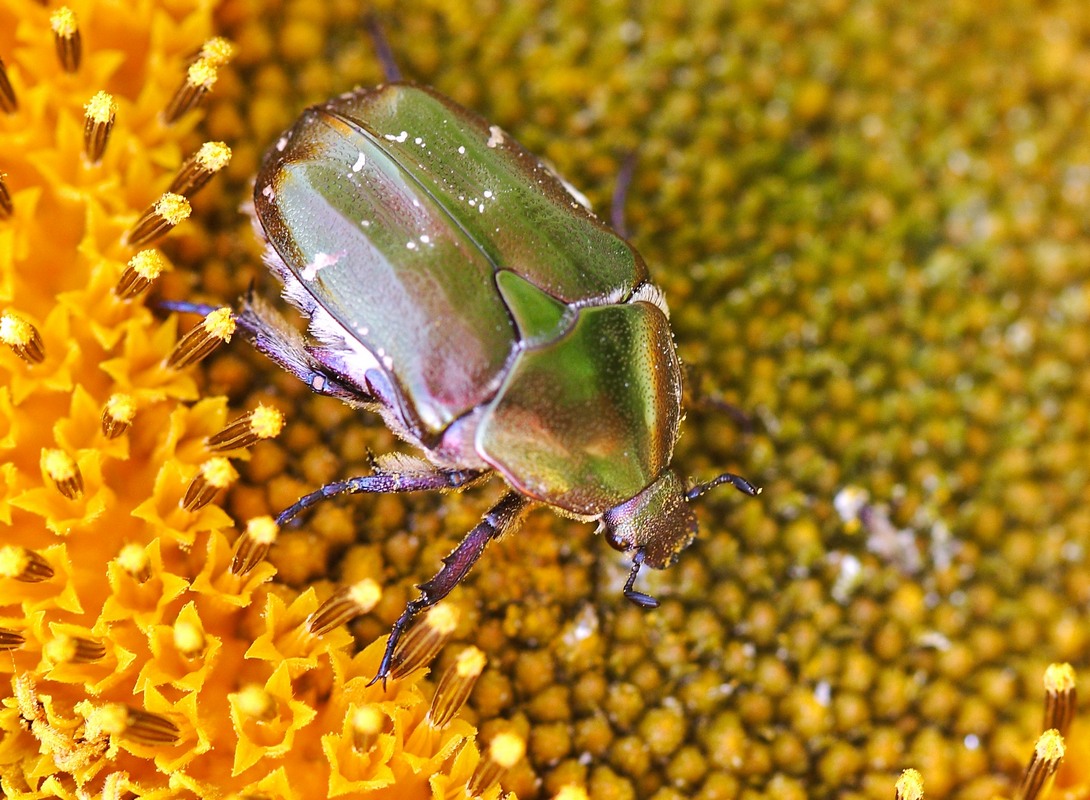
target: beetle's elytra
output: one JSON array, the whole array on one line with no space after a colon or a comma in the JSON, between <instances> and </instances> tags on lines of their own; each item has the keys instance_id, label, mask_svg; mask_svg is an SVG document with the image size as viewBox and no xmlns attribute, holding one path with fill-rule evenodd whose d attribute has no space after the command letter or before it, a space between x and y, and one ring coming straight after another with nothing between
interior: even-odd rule
<instances>
[{"instance_id":1,"label":"beetle's elytra","mask_svg":"<svg viewBox=\"0 0 1090 800\"><path fill-rule=\"evenodd\" d=\"M319 500L340 493L435 490L463 488L497 472L510 489L455 550L394 625L377 679L387 675L397 639L416 613L441 599L465 576L489 540L514 527L530 505L540 502L577 519L597 521L611 545L632 555L634 563L623 593L638 604L652 608L658 601L631 588L641 564L666 568L697 534L690 500L726 481L753 495L756 489L731 473L689 490L669 467L681 417L681 372L662 293L650 282L645 262L631 246L595 216L553 171L502 131L432 90L402 81L343 95L306 111L267 153L256 180L253 215L268 244L267 264L284 284L284 296L308 317L313 343L304 343L270 307L253 300L245 301L239 325L257 348L320 392L378 412L394 433L422 450L425 460L396 456L378 460L374 473L325 486L281 513L282 524Z\"/></svg>"}]
</instances>

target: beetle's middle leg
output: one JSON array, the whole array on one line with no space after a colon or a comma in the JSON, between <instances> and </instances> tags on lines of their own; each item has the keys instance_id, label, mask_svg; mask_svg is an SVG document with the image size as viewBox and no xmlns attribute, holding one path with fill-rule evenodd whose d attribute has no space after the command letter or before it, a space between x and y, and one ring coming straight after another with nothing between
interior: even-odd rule
<instances>
[{"instance_id":1,"label":"beetle's middle leg","mask_svg":"<svg viewBox=\"0 0 1090 800\"><path fill-rule=\"evenodd\" d=\"M499 537L516 526L532 502L528 497L510 490L493 506L450 554L443 559L443 566L436 575L426 582L418 585L420 597L410 601L391 629L382 660L375 676L368 685L382 681L385 689L386 676L393 665L395 649L402 634L418 613L440 601L458 584L462 581L479 558L488 542Z\"/></svg>"}]
</instances>

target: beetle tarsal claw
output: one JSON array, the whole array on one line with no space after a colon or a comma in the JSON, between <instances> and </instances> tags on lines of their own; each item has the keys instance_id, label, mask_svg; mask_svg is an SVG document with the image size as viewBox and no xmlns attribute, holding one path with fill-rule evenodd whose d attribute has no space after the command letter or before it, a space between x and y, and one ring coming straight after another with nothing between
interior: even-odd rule
<instances>
[{"instance_id":1,"label":"beetle tarsal claw","mask_svg":"<svg viewBox=\"0 0 1090 800\"><path fill-rule=\"evenodd\" d=\"M647 594L633 590L632 587L636 577L643 563L641 557L637 556L623 589L623 593L626 599L645 609L652 609L658 607L660 603L657 599Z\"/></svg>"}]
</instances>

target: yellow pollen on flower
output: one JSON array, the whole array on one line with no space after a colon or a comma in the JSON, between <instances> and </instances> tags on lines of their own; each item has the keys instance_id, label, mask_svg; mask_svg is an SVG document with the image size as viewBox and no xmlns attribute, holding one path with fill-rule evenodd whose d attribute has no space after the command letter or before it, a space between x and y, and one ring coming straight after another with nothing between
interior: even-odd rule
<instances>
[{"instance_id":1,"label":"yellow pollen on flower","mask_svg":"<svg viewBox=\"0 0 1090 800\"><path fill-rule=\"evenodd\" d=\"M146 210L127 235L127 242L130 246L139 247L160 238L190 216L191 206L186 198L178 194L166 192L153 205Z\"/></svg>"},{"instance_id":2,"label":"yellow pollen on flower","mask_svg":"<svg viewBox=\"0 0 1090 800\"><path fill-rule=\"evenodd\" d=\"M44 346L38 330L29 322L13 312L5 311L0 317L0 341L7 345L21 358L31 364L41 363L45 357Z\"/></svg>"},{"instance_id":3,"label":"yellow pollen on flower","mask_svg":"<svg viewBox=\"0 0 1090 800\"><path fill-rule=\"evenodd\" d=\"M524 739L516 733L508 731L497 734L490 743L486 759L480 764L467 785L470 794L480 794L499 779L504 772L514 766L524 756L526 743Z\"/></svg>"},{"instance_id":4,"label":"yellow pollen on flower","mask_svg":"<svg viewBox=\"0 0 1090 800\"><path fill-rule=\"evenodd\" d=\"M256 684L247 684L232 696L240 713L251 719L268 721L277 717L277 704L275 698L260 685Z\"/></svg>"},{"instance_id":5,"label":"yellow pollen on flower","mask_svg":"<svg viewBox=\"0 0 1090 800\"><path fill-rule=\"evenodd\" d=\"M231 157L231 150L224 142L207 142L200 147L197 152L183 163L168 189L169 192L191 197L206 184L217 173L227 166Z\"/></svg>"},{"instance_id":6,"label":"yellow pollen on flower","mask_svg":"<svg viewBox=\"0 0 1090 800\"><path fill-rule=\"evenodd\" d=\"M382 589L374 579L366 578L350 586L344 587L332 595L312 616L308 624L308 629L311 634L320 636L360 615L371 611L378 603L382 595Z\"/></svg>"},{"instance_id":7,"label":"yellow pollen on flower","mask_svg":"<svg viewBox=\"0 0 1090 800\"><path fill-rule=\"evenodd\" d=\"M77 499L82 495L84 488L82 475L76 462L71 456L62 450L56 449L42 448L41 463L43 470L62 494L69 499Z\"/></svg>"},{"instance_id":8,"label":"yellow pollen on flower","mask_svg":"<svg viewBox=\"0 0 1090 800\"><path fill-rule=\"evenodd\" d=\"M461 710L477 682L487 662L485 655L479 648L471 646L464 649L457 657L454 664L444 672L436 688L428 717L431 724L435 727L443 727Z\"/></svg>"},{"instance_id":9,"label":"yellow pollen on flower","mask_svg":"<svg viewBox=\"0 0 1090 800\"><path fill-rule=\"evenodd\" d=\"M246 529L236 542L230 569L233 574L243 576L247 574L263 560L272 544L276 541L279 533L279 527L271 516L259 516L248 521Z\"/></svg>"},{"instance_id":10,"label":"yellow pollen on flower","mask_svg":"<svg viewBox=\"0 0 1090 800\"><path fill-rule=\"evenodd\" d=\"M128 543L122 547L116 559L120 567L127 573L142 583L150 576L150 563L145 548L135 543Z\"/></svg>"},{"instance_id":11,"label":"yellow pollen on flower","mask_svg":"<svg viewBox=\"0 0 1090 800\"><path fill-rule=\"evenodd\" d=\"M182 620L176 623L173 628L173 640L175 648L183 655L190 658L198 656L206 649L206 640L204 632L200 627L190 622Z\"/></svg>"},{"instance_id":12,"label":"yellow pollen on flower","mask_svg":"<svg viewBox=\"0 0 1090 800\"><path fill-rule=\"evenodd\" d=\"M182 369L201 361L223 343L229 342L237 326L235 316L230 308L225 307L212 311L197 325L188 332L177 344L167 360L167 366L176 369Z\"/></svg>"},{"instance_id":13,"label":"yellow pollen on flower","mask_svg":"<svg viewBox=\"0 0 1090 800\"><path fill-rule=\"evenodd\" d=\"M17 110L18 104L15 94L2 59L0 59L0 111L10 114Z\"/></svg>"},{"instance_id":14,"label":"yellow pollen on flower","mask_svg":"<svg viewBox=\"0 0 1090 800\"><path fill-rule=\"evenodd\" d=\"M896 793L896 800L922 800L924 793L923 780L921 774L915 769L905 769L896 783L895 791Z\"/></svg>"},{"instance_id":15,"label":"yellow pollen on flower","mask_svg":"<svg viewBox=\"0 0 1090 800\"><path fill-rule=\"evenodd\" d=\"M50 15L50 24L54 35L56 52L63 69L67 72L77 72L81 59L81 39L75 14L69 7L61 7Z\"/></svg>"},{"instance_id":16,"label":"yellow pollen on flower","mask_svg":"<svg viewBox=\"0 0 1090 800\"><path fill-rule=\"evenodd\" d=\"M206 41L202 46L199 52L199 58L202 58L217 66L221 66L230 61L234 54L235 50L235 46L227 39L223 37L213 37Z\"/></svg>"},{"instance_id":17,"label":"yellow pollen on flower","mask_svg":"<svg viewBox=\"0 0 1090 800\"><path fill-rule=\"evenodd\" d=\"M232 421L228 426L207 440L208 447L217 453L247 447L261 440L275 437L282 431L285 416L278 409L260 403L257 408Z\"/></svg>"},{"instance_id":18,"label":"yellow pollen on flower","mask_svg":"<svg viewBox=\"0 0 1090 800\"><path fill-rule=\"evenodd\" d=\"M31 549L15 545L0 546L0 578L11 578L27 583L35 583L50 579L55 574L52 566L39 554Z\"/></svg>"},{"instance_id":19,"label":"yellow pollen on flower","mask_svg":"<svg viewBox=\"0 0 1090 800\"><path fill-rule=\"evenodd\" d=\"M149 249L139 251L130 259L126 268L114 289L114 294L123 299L131 299L137 296L148 288L154 280L166 270L168 266L166 260L157 250Z\"/></svg>"},{"instance_id":20,"label":"yellow pollen on flower","mask_svg":"<svg viewBox=\"0 0 1090 800\"><path fill-rule=\"evenodd\" d=\"M207 56L199 59L189 66L185 80L174 95L164 112L164 119L167 124L173 123L188 111L196 107L205 97L217 80L218 63L213 59Z\"/></svg>"},{"instance_id":21,"label":"yellow pollen on flower","mask_svg":"<svg viewBox=\"0 0 1090 800\"><path fill-rule=\"evenodd\" d=\"M423 620L414 625L399 642L395 650L389 675L395 678L402 678L413 671L430 663L450 638L457 626L459 616L456 607L445 603L441 603L432 607Z\"/></svg>"},{"instance_id":22,"label":"yellow pollen on flower","mask_svg":"<svg viewBox=\"0 0 1090 800\"><path fill-rule=\"evenodd\" d=\"M370 704L362 706L350 708L349 715L353 746L358 752L366 752L370 750L378 736L384 729L387 717L376 705Z\"/></svg>"},{"instance_id":23,"label":"yellow pollen on flower","mask_svg":"<svg viewBox=\"0 0 1090 800\"><path fill-rule=\"evenodd\" d=\"M238 474L228 459L221 457L213 457L202 464L200 470L191 483L181 503L182 507L190 511L196 511L208 504L219 490L227 488L238 479Z\"/></svg>"},{"instance_id":24,"label":"yellow pollen on flower","mask_svg":"<svg viewBox=\"0 0 1090 800\"><path fill-rule=\"evenodd\" d=\"M589 796L583 787L576 785L566 785L561 787L559 791L554 796L553 800L589 800Z\"/></svg>"}]
</instances>

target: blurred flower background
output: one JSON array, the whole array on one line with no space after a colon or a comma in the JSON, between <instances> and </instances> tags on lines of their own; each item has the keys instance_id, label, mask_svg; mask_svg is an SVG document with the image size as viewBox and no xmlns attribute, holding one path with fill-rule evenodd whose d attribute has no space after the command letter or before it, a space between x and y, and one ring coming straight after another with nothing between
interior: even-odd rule
<instances>
[{"instance_id":1,"label":"blurred flower background","mask_svg":"<svg viewBox=\"0 0 1090 800\"><path fill-rule=\"evenodd\" d=\"M1089 651L1090 237L1090 10L1083 2L708 2L688 5L599 2L377 2L401 69L501 125L606 209L621 162L633 151L639 160L625 208L633 240L666 293L693 397L674 464L696 477L732 468L765 488L756 501L725 491L701 499L701 537L671 570L640 577L663 606L645 613L620 597L628 566L586 527L539 510L517 534L493 547L447 605L454 631L432 668L368 689L385 633L415 589L498 494L498 485L459 496L354 498L327 504L261 546L258 520L323 482L368 471L368 454L399 447L378 421L310 393L235 342L194 368L165 365L181 336L176 318L151 311L158 296L230 304L250 285L276 296L242 207L262 152L306 105L382 77L355 0L72 2L79 47L57 4L0 0L0 173L0 557L0 789L6 797L461 796L466 785L489 796L630 798L889 797L904 767L922 773L928 798L1012 796L1041 731L1046 666L1068 660L1085 687ZM232 150L205 189L178 191L193 214L173 227L181 202L156 206L188 159L210 141ZM284 413L281 433L218 453L205 441L259 406ZM1090 797L1090 742L1077 717L1052 797ZM307 622L341 586L370 587L366 614L316 635ZM429 713L436 687L466 664L470 644L487 660L467 703L447 725L452 677Z\"/></svg>"}]
</instances>

